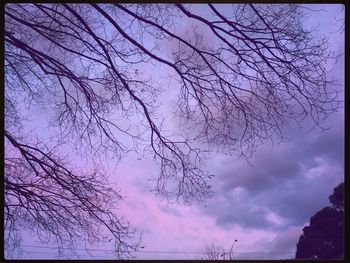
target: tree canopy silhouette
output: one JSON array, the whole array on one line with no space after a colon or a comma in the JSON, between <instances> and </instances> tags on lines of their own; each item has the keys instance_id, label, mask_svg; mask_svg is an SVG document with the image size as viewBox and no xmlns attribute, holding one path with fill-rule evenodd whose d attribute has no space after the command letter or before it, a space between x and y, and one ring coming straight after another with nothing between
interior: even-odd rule
<instances>
[{"instance_id":1,"label":"tree canopy silhouette","mask_svg":"<svg viewBox=\"0 0 350 263\"><path fill-rule=\"evenodd\" d=\"M114 237L117 255L125 254L138 248L138 243L130 243L129 227L112 208L112 203L121 197L106 182L107 175L97 166L92 170L75 169L69 156L63 156L62 144L73 145L81 153L86 154L92 163L105 153L117 161L131 151L147 156L152 156L159 165L159 173L154 190L160 196L190 203L194 200L202 201L211 193L210 182L211 174L203 168L203 159L208 151L222 151L227 154L247 157L253 153L256 146L275 136L283 138L283 128L294 120L298 123L308 116L319 127L329 114L337 110L339 102L327 76L326 63L334 56L327 47L327 38L315 39L310 31L304 28L305 9L297 5L231 5L228 13L215 4L206 5L211 14L201 15L188 5L134 4L37 4L5 4L5 226L8 246L18 244L17 229L21 226L55 237L61 245L83 236L92 241L104 241L104 230ZM158 110L166 90L178 91L176 114L180 129L170 132L162 126L164 117ZM162 86L152 79L152 66L169 73L168 78L177 81L178 86ZM52 135L50 139L27 128L28 121L46 123ZM34 108L47 112L48 116L43 117L26 115L26 111ZM182 31L179 20L188 24L187 32ZM211 41L203 40L204 31Z\"/></svg>"},{"instance_id":2,"label":"tree canopy silhouette","mask_svg":"<svg viewBox=\"0 0 350 263\"><path fill-rule=\"evenodd\" d=\"M326 207L321 210L311 217L309 226L304 227L303 232L298 241L296 255L296 259L342 259L344 254L344 211L343 213L344 205L344 182L335 187L333 193L329 198L330 202L332 203L332 207Z\"/></svg>"}]
</instances>

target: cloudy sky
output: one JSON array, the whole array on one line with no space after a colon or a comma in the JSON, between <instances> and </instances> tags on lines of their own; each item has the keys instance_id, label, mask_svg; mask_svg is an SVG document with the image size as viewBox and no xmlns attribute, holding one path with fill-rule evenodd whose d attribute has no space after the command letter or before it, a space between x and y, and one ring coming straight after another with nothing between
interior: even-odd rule
<instances>
[{"instance_id":1,"label":"cloudy sky","mask_svg":"<svg viewBox=\"0 0 350 263\"><path fill-rule=\"evenodd\" d=\"M113 166L109 167L111 173L117 176L114 179L118 184L124 199L120 204L118 209L142 235L144 249L134 255L139 259L201 259L205 245L215 244L228 251L236 238L234 254L237 259L280 259L293 258L295 254L296 244L304 226L313 214L328 204L328 198L334 187L344 180L344 137L343 110L329 117L328 123L330 129L326 131L314 130L305 134L306 129L289 134L290 140L279 144L268 143L259 147L249 163L244 159L237 159L213 153L206 164L215 175L213 183L215 194L204 204L194 204L189 206L163 201L154 195L151 190L154 186L151 180L158 172L158 166L149 159L140 160L135 156L130 155L121 161L117 167ZM344 52L343 32L336 30L340 27L337 21L345 15L340 5L311 5L315 9L324 9L309 17L306 26L318 24L320 31L314 34L333 34L329 41L336 52ZM27 258L54 258L57 254L53 244L44 246L32 237L24 236L23 250L30 253L22 255ZM77 252L81 257L95 259L112 257L107 243L91 247L90 254L83 250ZM344 71L343 59L341 57L331 73L342 88ZM302 124L307 127L308 123Z\"/></svg>"}]
</instances>

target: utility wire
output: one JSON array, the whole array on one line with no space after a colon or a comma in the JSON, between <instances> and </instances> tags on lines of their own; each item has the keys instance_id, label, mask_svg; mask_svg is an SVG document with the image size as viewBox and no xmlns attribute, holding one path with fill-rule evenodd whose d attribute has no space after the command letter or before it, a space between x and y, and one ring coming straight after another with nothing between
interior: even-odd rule
<instances>
[{"instance_id":1,"label":"utility wire","mask_svg":"<svg viewBox=\"0 0 350 263\"><path fill-rule=\"evenodd\" d=\"M170 251L150 250L142 250L134 252L137 253L160 253L179 254L206 254L206 252L192 251ZM286 251L282 251L264 252L260 252L240 251L234 251L234 254L293 254L296 252ZM109 249L103 249L83 248L74 248L73 250L94 251L108 252L112 252L115 250ZM22 245L21 247L43 248L58 249L59 247L42 246L30 245ZM72 249L70 248L60 248L63 249Z\"/></svg>"}]
</instances>

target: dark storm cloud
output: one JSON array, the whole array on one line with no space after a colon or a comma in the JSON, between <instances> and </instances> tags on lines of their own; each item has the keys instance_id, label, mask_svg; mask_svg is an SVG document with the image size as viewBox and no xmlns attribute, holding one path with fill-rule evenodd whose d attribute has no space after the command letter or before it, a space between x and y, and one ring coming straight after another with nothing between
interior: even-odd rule
<instances>
[{"instance_id":1,"label":"dark storm cloud","mask_svg":"<svg viewBox=\"0 0 350 263\"><path fill-rule=\"evenodd\" d=\"M233 171L228 171L222 175L222 178L225 183L222 189L224 191L228 190L233 189L237 186L243 187L247 190L252 193L257 193L268 190L270 187L274 187L278 183L282 182L291 177L297 176L300 171L300 165L296 162L292 161L292 162L284 160L285 156L276 156L268 156L257 158L253 167L248 167L243 165L239 167Z\"/></svg>"},{"instance_id":2,"label":"dark storm cloud","mask_svg":"<svg viewBox=\"0 0 350 263\"><path fill-rule=\"evenodd\" d=\"M292 140L282 144L271 152L266 146L260 149L252 160L253 166L249 166L244 160L234 161L230 160L222 163L216 171L217 179L216 195L209 201L205 212L216 219L216 223L223 227L229 227L235 225L256 229L269 229L278 230L287 226L298 226L307 222L312 215L328 203L328 197L336 185L344 179L343 165L344 161L343 156L343 117L338 113L332 117L333 127L329 130L321 133L317 130L302 136L297 136ZM275 217L271 219L268 214L275 213Z\"/></svg>"},{"instance_id":3,"label":"dark storm cloud","mask_svg":"<svg viewBox=\"0 0 350 263\"><path fill-rule=\"evenodd\" d=\"M220 210L220 206L221 205L217 206L218 212L222 214L219 218L218 216L216 223L221 226L226 227L230 227L234 223L239 223L241 227L246 227L248 228L252 226L258 226L262 228L266 228L269 227L269 221L264 217L265 213L264 209L262 209L251 204L247 207L238 202L230 202L224 212Z\"/></svg>"}]
</instances>

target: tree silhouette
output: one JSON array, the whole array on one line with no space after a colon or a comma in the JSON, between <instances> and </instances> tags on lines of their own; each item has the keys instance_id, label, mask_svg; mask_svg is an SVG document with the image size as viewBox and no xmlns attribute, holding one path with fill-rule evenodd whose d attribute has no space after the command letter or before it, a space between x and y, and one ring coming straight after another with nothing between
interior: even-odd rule
<instances>
[{"instance_id":1,"label":"tree silhouette","mask_svg":"<svg viewBox=\"0 0 350 263\"><path fill-rule=\"evenodd\" d=\"M94 163L104 154L118 161L129 152L134 151L141 155L153 156L160 168L154 191L160 196L190 203L194 200L202 201L211 193L210 182L211 174L203 168L203 160L207 151L222 151L231 155L250 156L258 145L275 136L283 137L283 127L292 121L299 122L309 116L319 128L329 114L337 110L339 103L327 77L326 64L333 55L328 48L326 38L316 39L303 27L304 9L297 5L233 5L229 16L217 6L208 3L207 7L213 14L209 16L199 15L187 5L93 4L5 4L5 227L7 234L6 244L18 244L18 226L37 230L57 238L59 244L67 244L82 235L92 241L103 241L103 230L114 236L117 255L125 254L138 248L138 243L129 243L129 228L112 209L112 203L121 198L106 182L107 175L96 166L94 171L75 169L67 156L63 156L62 144L72 145ZM178 89L178 100L175 114L179 120L181 129L172 133L162 128L163 116L158 111L163 92L168 89ZM42 118L53 135L48 139L32 130L27 131L25 124L36 119L24 113L34 107L49 113L49 119ZM164 87L152 80L152 72L144 69L153 65L169 72L169 79L178 80L178 86ZM189 34L179 32L178 21L187 21L190 26ZM198 30L198 26L205 29L212 40L209 44ZM164 46L172 48L167 55Z\"/></svg>"},{"instance_id":2,"label":"tree silhouette","mask_svg":"<svg viewBox=\"0 0 350 263\"><path fill-rule=\"evenodd\" d=\"M329 200L332 205L335 209L342 210L344 209L344 183L342 183L335 187L332 195L330 197L329 195Z\"/></svg>"},{"instance_id":3,"label":"tree silhouette","mask_svg":"<svg viewBox=\"0 0 350 263\"><path fill-rule=\"evenodd\" d=\"M342 259L344 251L344 211L343 213L344 205L344 183L340 183L334 190L333 193L329 198L333 206L324 208L311 217L309 226L304 227L303 232L298 241L296 255L296 259Z\"/></svg>"},{"instance_id":4,"label":"tree silhouette","mask_svg":"<svg viewBox=\"0 0 350 263\"><path fill-rule=\"evenodd\" d=\"M221 260L223 258L222 255L224 253L224 249L215 245L213 242L211 245L208 245L205 247L204 256L200 259L205 260Z\"/></svg>"},{"instance_id":5,"label":"tree silhouette","mask_svg":"<svg viewBox=\"0 0 350 263\"><path fill-rule=\"evenodd\" d=\"M200 259L207 260L233 260L234 258L234 250L233 252L234 246L238 241L239 240L235 239L230 249L229 250L225 250L222 248L218 246L216 246L213 242L211 245L207 245L205 248L204 256Z\"/></svg>"}]
</instances>

